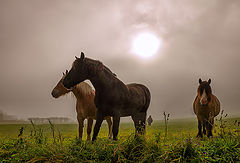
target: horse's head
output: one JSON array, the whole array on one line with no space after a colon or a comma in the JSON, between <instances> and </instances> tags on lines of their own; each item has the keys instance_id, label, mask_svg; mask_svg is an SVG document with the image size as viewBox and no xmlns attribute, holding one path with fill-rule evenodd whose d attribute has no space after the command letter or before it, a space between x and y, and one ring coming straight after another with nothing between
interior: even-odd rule
<instances>
[{"instance_id":1,"label":"horse's head","mask_svg":"<svg viewBox=\"0 0 240 163\"><path fill-rule=\"evenodd\" d=\"M72 65L72 67L68 74L66 76L63 81L63 85L68 89L87 79L90 79L90 77L95 75L101 68L101 70L103 69L103 65L101 62L87 58L85 58L85 56L83 52L81 52L81 58L75 57L76 58Z\"/></svg>"},{"instance_id":2,"label":"horse's head","mask_svg":"<svg viewBox=\"0 0 240 163\"><path fill-rule=\"evenodd\" d=\"M75 56L76 59L75 60L72 65L72 67L71 69L64 79L63 82L64 87L68 88L69 89L74 86L83 81L87 79L87 75L85 63L85 56L83 52L81 52L81 57L79 58Z\"/></svg>"},{"instance_id":3,"label":"horse's head","mask_svg":"<svg viewBox=\"0 0 240 163\"><path fill-rule=\"evenodd\" d=\"M76 58L72 65L72 67L68 74L66 76L63 81L63 85L68 89L87 79L97 78L98 74L104 73L107 74L111 77L116 77L116 74L115 74L108 68L102 64L102 62L88 58L85 58L85 56L83 52L81 52L81 58L75 57Z\"/></svg>"},{"instance_id":4,"label":"horse's head","mask_svg":"<svg viewBox=\"0 0 240 163\"><path fill-rule=\"evenodd\" d=\"M52 91L52 93L51 93L54 98L57 98L61 96L66 94L66 93L70 92L70 90L65 88L63 85L63 81L65 77L68 73L68 70L66 70L65 74L64 72L62 77L63 78L61 78L55 87Z\"/></svg>"},{"instance_id":5,"label":"horse's head","mask_svg":"<svg viewBox=\"0 0 240 163\"><path fill-rule=\"evenodd\" d=\"M199 80L199 84L197 92L198 92L198 97L200 100L200 104L204 106L209 105L207 104L211 101L211 97L212 91L210 86L211 80L210 78L208 81L202 81L200 78Z\"/></svg>"}]
</instances>

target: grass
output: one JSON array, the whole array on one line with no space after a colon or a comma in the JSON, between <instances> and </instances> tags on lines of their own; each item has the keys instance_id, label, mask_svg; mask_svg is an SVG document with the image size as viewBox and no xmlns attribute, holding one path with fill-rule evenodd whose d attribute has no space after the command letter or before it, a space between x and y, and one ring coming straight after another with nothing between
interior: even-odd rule
<instances>
[{"instance_id":1,"label":"grass","mask_svg":"<svg viewBox=\"0 0 240 163\"><path fill-rule=\"evenodd\" d=\"M0 162L240 162L240 128L236 122L240 122L240 118L228 118L224 117L220 120L216 121L214 136L213 138L202 137L202 139L196 138L197 130L197 123L195 119L175 120L169 120L167 124L167 131L164 121L154 121L153 126L147 126L147 131L145 137L141 136L135 136L133 122L121 123L118 137L118 141L113 141L108 139L108 130L106 122L102 126L97 141L93 142L86 141L86 132L84 127L84 136L81 142L77 137L77 124L45 124L41 125L31 124L4 124L0 125ZM20 127L24 127L22 135L18 137Z\"/></svg>"}]
</instances>

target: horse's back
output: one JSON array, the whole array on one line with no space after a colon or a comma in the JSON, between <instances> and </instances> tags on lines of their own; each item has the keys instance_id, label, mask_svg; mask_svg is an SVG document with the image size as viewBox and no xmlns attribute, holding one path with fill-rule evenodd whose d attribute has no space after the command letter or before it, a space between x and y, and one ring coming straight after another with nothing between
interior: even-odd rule
<instances>
[{"instance_id":1,"label":"horse's back","mask_svg":"<svg viewBox=\"0 0 240 163\"><path fill-rule=\"evenodd\" d=\"M133 83L126 85L129 91L129 94L131 102L135 103L136 104L140 104L142 105L141 112L146 112L150 104L151 96L149 89L145 86L141 84Z\"/></svg>"}]
</instances>

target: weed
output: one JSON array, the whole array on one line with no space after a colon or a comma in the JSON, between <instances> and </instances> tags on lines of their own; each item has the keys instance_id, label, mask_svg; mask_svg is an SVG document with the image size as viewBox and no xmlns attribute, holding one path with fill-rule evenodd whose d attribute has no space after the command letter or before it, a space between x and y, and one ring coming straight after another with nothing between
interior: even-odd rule
<instances>
[{"instance_id":1,"label":"weed","mask_svg":"<svg viewBox=\"0 0 240 163\"><path fill-rule=\"evenodd\" d=\"M168 127L168 122L170 114L168 114L170 113L166 114L165 110L163 114L164 115L164 119L165 131L165 139L167 137Z\"/></svg>"}]
</instances>

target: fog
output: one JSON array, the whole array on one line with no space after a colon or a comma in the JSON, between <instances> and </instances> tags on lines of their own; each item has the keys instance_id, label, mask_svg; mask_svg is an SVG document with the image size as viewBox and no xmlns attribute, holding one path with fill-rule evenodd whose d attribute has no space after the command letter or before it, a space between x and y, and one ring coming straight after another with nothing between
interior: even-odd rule
<instances>
[{"instance_id":1,"label":"fog","mask_svg":"<svg viewBox=\"0 0 240 163\"><path fill-rule=\"evenodd\" d=\"M0 0L0 91L0 109L6 113L20 118L37 117L53 117L57 116L75 118L76 114L75 107L75 99L69 95L55 99L51 96L51 91L62 76L62 72L70 68L75 56L79 56L80 51L85 52L86 57L99 60L108 67L125 83L137 82L148 86L152 94L152 98L148 113L155 119L162 119L164 110L170 114L170 118L182 118L195 116L192 110L192 104L195 97L199 78L205 80L212 79L212 85L213 92L221 102L221 108L230 115L240 115L239 107L240 95L240 54L240 20L240 1L236 0L201 0L191 1L187 0L179 1L157 0L130 0L114 1L102 0L96 1L78 0L49 0L23 0L19 1L11 0ZM162 47L155 56L149 59L143 59L131 52L132 41L137 34L142 32L152 32L162 39Z\"/></svg>"}]
</instances>

